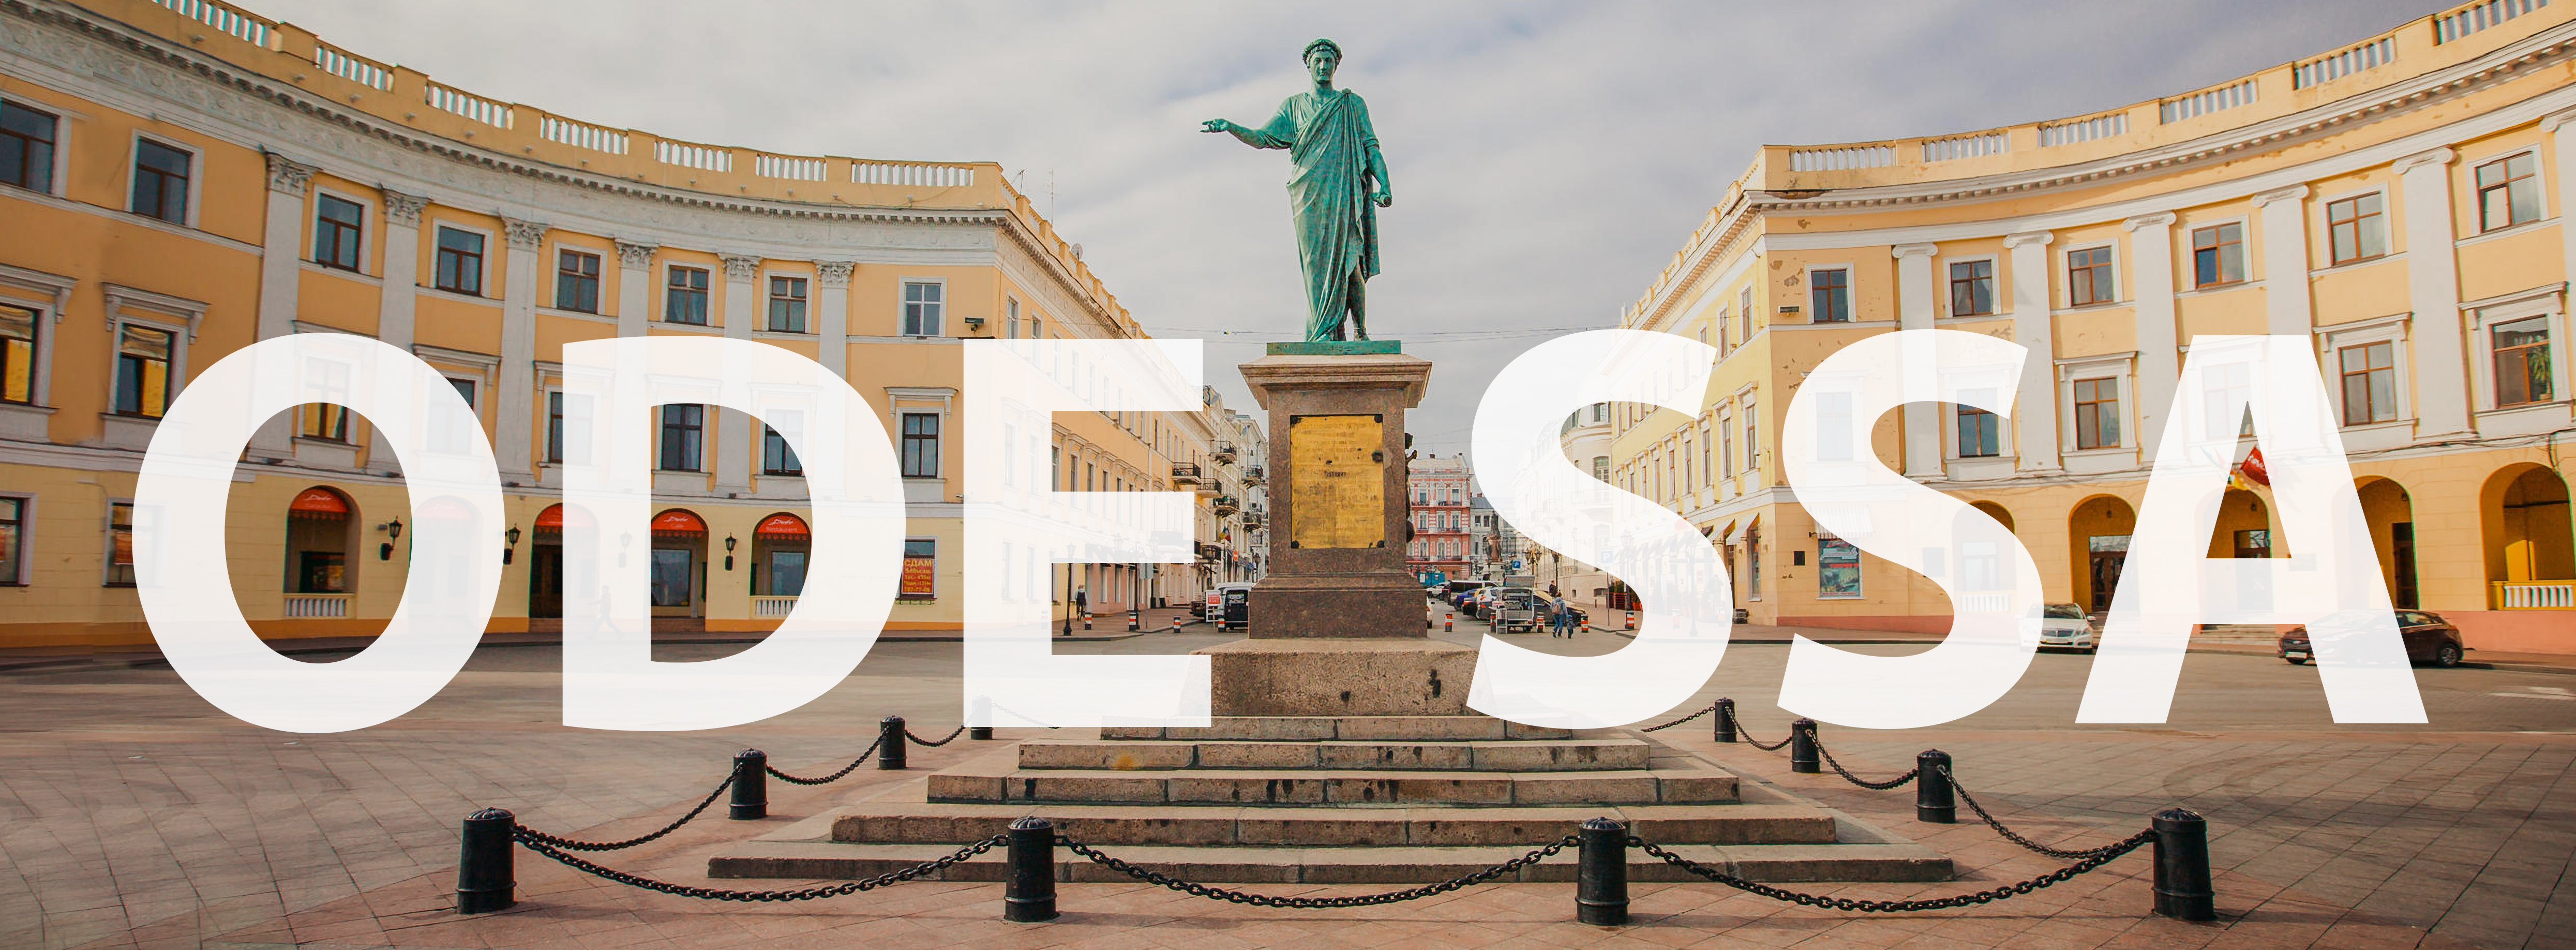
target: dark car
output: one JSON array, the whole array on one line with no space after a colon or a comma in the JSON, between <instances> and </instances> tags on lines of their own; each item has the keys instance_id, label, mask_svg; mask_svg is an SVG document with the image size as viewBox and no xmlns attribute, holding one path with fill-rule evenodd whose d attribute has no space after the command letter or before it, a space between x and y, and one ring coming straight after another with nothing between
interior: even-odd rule
<instances>
[{"instance_id":1,"label":"dark car","mask_svg":"<svg viewBox=\"0 0 2576 950\"><path fill-rule=\"evenodd\" d=\"M2410 662L2428 662L2437 667L2457 666L2466 650L2457 628L2437 614L2421 611L2401 610L2395 612L2395 619ZM2277 646L2280 657L2294 665L2305 665L2315 656L2308 628L2301 624L2281 634Z\"/></svg>"}]
</instances>

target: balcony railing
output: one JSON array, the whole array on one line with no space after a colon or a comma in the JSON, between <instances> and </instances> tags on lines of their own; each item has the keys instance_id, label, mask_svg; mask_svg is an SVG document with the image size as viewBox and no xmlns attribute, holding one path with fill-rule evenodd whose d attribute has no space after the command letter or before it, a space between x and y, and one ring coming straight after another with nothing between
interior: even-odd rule
<instances>
[{"instance_id":1,"label":"balcony railing","mask_svg":"<svg viewBox=\"0 0 2576 950\"><path fill-rule=\"evenodd\" d=\"M799 597L792 595L754 595L752 599L752 616L757 619L785 619L792 610Z\"/></svg>"},{"instance_id":2,"label":"balcony railing","mask_svg":"<svg viewBox=\"0 0 2576 950\"><path fill-rule=\"evenodd\" d=\"M1211 454L1212 459L1218 463L1227 464L1234 463L1237 459L1236 448L1230 444L1218 444Z\"/></svg>"},{"instance_id":3,"label":"balcony railing","mask_svg":"<svg viewBox=\"0 0 2576 950\"><path fill-rule=\"evenodd\" d=\"M1236 499L1231 496L1219 495L1213 501L1213 508L1216 514L1221 516L1233 514L1240 509Z\"/></svg>"},{"instance_id":4,"label":"balcony railing","mask_svg":"<svg viewBox=\"0 0 2576 950\"><path fill-rule=\"evenodd\" d=\"M2536 580L2530 581L2492 583L2494 610L2576 610L2576 580Z\"/></svg>"},{"instance_id":5,"label":"balcony railing","mask_svg":"<svg viewBox=\"0 0 2576 950\"><path fill-rule=\"evenodd\" d=\"M288 619L340 619L348 616L348 603L351 595L344 593L289 593L284 595L282 615Z\"/></svg>"},{"instance_id":6,"label":"balcony railing","mask_svg":"<svg viewBox=\"0 0 2576 950\"><path fill-rule=\"evenodd\" d=\"M1175 463L1172 468L1172 481L1176 484L1198 485L1202 480L1201 467L1195 463Z\"/></svg>"},{"instance_id":7,"label":"balcony railing","mask_svg":"<svg viewBox=\"0 0 2576 950\"><path fill-rule=\"evenodd\" d=\"M1265 484L1266 478L1264 467L1259 465L1249 466L1244 475L1243 480L1246 485L1257 486Z\"/></svg>"}]
</instances>

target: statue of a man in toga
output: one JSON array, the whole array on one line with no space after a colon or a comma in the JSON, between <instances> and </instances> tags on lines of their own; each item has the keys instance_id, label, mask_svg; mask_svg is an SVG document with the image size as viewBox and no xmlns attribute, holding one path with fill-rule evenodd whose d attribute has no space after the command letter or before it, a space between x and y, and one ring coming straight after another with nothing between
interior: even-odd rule
<instances>
[{"instance_id":1,"label":"statue of a man in toga","mask_svg":"<svg viewBox=\"0 0 2576 950\"><path fill-rule=\"evenodd\" d=\"M1251 129L1221 118L1205 121L1204 132L1225 132L1256 148L1289 149L1295 170L1287 185L1294 215L1309 307L1305 338L1310 341L1365 340L1365 281L1380 272L1375 209L1393 204L1387 170L1363 100L1356 92L1335 89L1331 81L1343 53L1334 41L1319 38L1306 47L1302 56L1314 88L1288 97L1265 126Z\"/></svg>"}]
</instances>

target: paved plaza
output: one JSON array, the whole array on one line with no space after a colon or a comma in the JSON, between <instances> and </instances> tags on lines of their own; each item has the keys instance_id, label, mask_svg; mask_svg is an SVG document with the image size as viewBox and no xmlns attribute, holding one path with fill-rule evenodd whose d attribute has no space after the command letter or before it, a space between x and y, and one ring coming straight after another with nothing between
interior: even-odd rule
<instances>
[{"instance_id":1,"label":"paved plaza","mask_svg":"<svg viewBox=\"0 0 2576 950\"><path fill-rule=\"evenodd\" d=\"M477 806L506 806L535 828L596 839L647 832L698 802L747 745L799 774L838 768L868 743L880 715L905 715L923 735L943 735L957 720L958 650L952 643L881 643L846 684L807 707L749 728L680 734L590 732L559 725L557 652L542 645L484 649L439 697L396 722L350 734L300 737L249 727L207 706L167 669L106 664L0 673L0 947L1190 947L2014 947L2576 947L2576 780L2576 676L2521 669L2418 670L2431 725L2337 727L2327 719L2315 669L2248 655L2192 654L2169 725L2119 728L2072 724L2090 658L2043 654L2013 692L1986 712L1937 728L1882 734L1826 727L1825 746L1863 776L1898 774L1927 746L1953 752L1961 784L2020 831L2044 842L2087 846L2129 835L2165 806L2187 805L2209 816L2221 923L2197 926L2148 916L2150 861L2144 851L2051 889L1980 907L1890 918L1796 908L1710 884L1636 884L1633 925L1608 930L1573 923L1570 884L1500 884L1380 908L1292 912L1215 902L1139 885L1065 884L1057 923L1002 924L999 885L923 882L803 905L714 903L653 894L583 876L521 851L517 909L469 919L450 912L458 821ZM1782 754L1713 742L1703 720L1657 735L1737 771L1918 839L1959 862L1960 881L1917 885L1807 885L1837 895L1891 899L1982 890L2057 868L1973 822L1944 827L1913 822L1910 790L1871 793L1832 775L1789 775ZM704 818L651 845L598 856L605 865L701 884L706 856L728 844L881 790L970 754L960 746L913 750L910 773L865 769L822 789L772 785L767 823ZM1739 643L1691 709L1731 695L1755 736L1785 736L1788 716L1771 706L1786 648ZM1229 638L1196 626L1182 633L1058 646L1061 652L1182 652ZM1593 631L1571 640L1515 637L1535 649L1597 654L1628 641ZM739 645L657 649L664 659L712 657ZM1375 888L1275 885L1267 893L1352 894ZM1473 643L1483 627L1463 621L1446 638ZM1851 648L1899 654L1921 646L1880 643Z\"/></svg>"}]
</instances>

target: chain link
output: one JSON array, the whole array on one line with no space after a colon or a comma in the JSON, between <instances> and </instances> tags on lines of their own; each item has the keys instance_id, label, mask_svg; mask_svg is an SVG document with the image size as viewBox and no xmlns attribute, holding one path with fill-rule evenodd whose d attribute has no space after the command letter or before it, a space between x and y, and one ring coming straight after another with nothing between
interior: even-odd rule
<instances>
[{"instance_id":1,"label":"chain link","mask_svg":"<svg viewBox=\"0 0 2576 950\"><path fill-rule=\"evenodd\" d=\"M1658 731L1678 726L1693 721L1714 711L1719 707L1713 703L1707 707L1680 718L1654 726L1645 727L1639 731L1649 732Z\"/></svg>"},{"instance_id":2,"label":"chain link","mask_svg":"<svg viewBox=\"0 0 2576 950\"><path fill-rule=\"evenodd\" d=\"M678 896L700 899L745 902L797 901L844 896L930 875L984 853L1009 838L1005 832L968 845L946 856L868 878L835 885L794 890L744 891L674 884L590 863L540 839L544 837L514 824L513 839L529 849L575 869L614 882Z\"/></svg>"},{"instance_id":3,"label":"chain link","mask_svg":"<svg viewBox=\"0 0 2576 950\"><path fill-rule=\"evenodd\" d=\"M1821 742L1816 742L1815 746L1824 763L1845 779L1858 786L1875 790L1888 790L1900 787L1914 780L1919 776L1920 768L1911 769L1896 778L1884 781L1871 781L1860 778L1839 764Z\"/></svg>"},{"instance_id":4,"label":"chain link","mask_svg":"<svg viewBox=\"0 0 2576 950\"><path fill-rule=\"evenodd\" d=\"M514 836L537 844L570 851L594 852L626 849L654 841L669 834L699 816L732 786L736 777L731 773L694 808L674 822L648 834L626 840L610 842L587 842L541 833L514 823Z\"/></svg>"},{"instance_id":5,"label":"chain link","mask_svg":"<svg viewBox=\"0 0 2576 950\"><path fill-rule=\"evenodd\" d=\"M947 736L937 741L926 740L911 732L908 728L904 730L905 736L914 744L925 747L939 747L954 741L957 737L965 732L967 727L961 724Z\"/></svg>"},{"instance_id":6,"label":"chain link","mask_svg":"<svg viewBox=\"0 0 2576 950\"><path fill-rule=\"evenodd\" d=\"M2069 860L2086 859L2105 852L2134 846L2124 842L2083 850L2065 850L2042 845L2016 833L1991 816L1956 779L1948 768L1940 768L1941 774L1949 780L1953 792L1986 824L2004 838L2029 850L2046 856Z\"/></svg>"},{"instance_id":7,"label":"chain link","mask_svg":"<svg viewBox=\"0 0 2576 950\"><path fill-rule=\"evenodd\" d=\"M1777 751L1787 746L1794 738L1794 729L1790 735L1775 743L1766 744L1754 738L1750 732L1745 730L1740 720L1734 724L1738 734L1749 744L1764 751Z\"/></svg>"},{"instance_id":8,"label":"chain link","mask_svg":"<svg viewBox=\"0 0 2576 950\"><path fill-rule=\"evenodd\" d=\"M1952 908L1989 903L2052 886L2095 869L2155 839L2155 832L2151 827L2062 868L2037 877L1985 891L1936 898L1909 900L1867 900L1802 893L1762 884L1731 875L1676 854L1632 834L1627 841L1652 856L1700 877L1770 899L1806 906L1873 913L1893 913Z\"/></svg>"},{"instance_id":9,"label":"chain link","mask_svg":"<svg viewBox=\"0 0 2576 950\"><path fill-rule=\"evenodd\" d=\"M883 741L882 734L879 739L871 743L856 760L839 770L826 776L809 778L791 775L772 767L766 767L767 774L791 784L809 786L828 784L845 777L871 758L879 749Z\"/></svg>"},{"instance_id":10,"label":"chain link","mask_svg":"<svg viewBox=\"0 0 2576 950\"><path fill-rule=\"evenodd\" d=\"M1303 909L1347 908L1396 903L1436 895L1499 878L1557 853L1577 842L1577 837L1571 834L1507 861L1451 880L1408 889L1365 895L1330 897L1287 897L1244 892L1185 881L1143 868L1059 834L1057 842L1076 854L1128 877L1194 896L1257 906Z\"/></svg>"}]
</instances>

